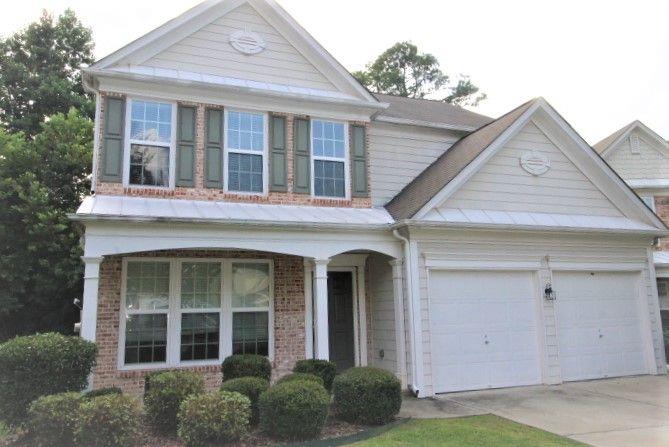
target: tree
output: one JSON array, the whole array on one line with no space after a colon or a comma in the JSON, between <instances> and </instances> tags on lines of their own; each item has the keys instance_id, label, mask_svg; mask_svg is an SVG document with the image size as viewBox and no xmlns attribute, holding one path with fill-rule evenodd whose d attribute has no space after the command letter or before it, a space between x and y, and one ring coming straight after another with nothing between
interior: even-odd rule
<instances>
[{"instance_id":1,"label":"tree","mask_svg":"<svg viewBox=\"0 0 669 447\"><path fill-rule=\"evenodd\" d=\"M442 101L462 106L466 105L475 106L481 101L486 99L486 95L478 93L480 89L471 82L468 76L461 75L454 86L448 84L450 79L448 75L442 72L440 65L436 57L428 53L420 53L416 45L409 42L398 42L384 52L364 70L352 73L363 85L375 92L414 98L423 98L429 95L443 94L445 89L448 94Z\"/></svg>"},{"instance_id":2,"label":"tree","mask_svg":"<svg viewBox=\"0 0 669 447\"><path fill-rule=\"evenodd\" d=\"M91 97L84 92L81 80L81 68L93 62L93 47L91 30L81 24L72 10L67 9L54 24L53 17L44 10L40 20L5 39L0 40L0 125L7 130L14 132L23 132L26 137L31 137L40 131L40 124L49 116L55 113L67 113L72 106L77 109L85 116L93 116L94 107Z\"/></svg>"},{"instance_id":3,"label":"tree","mask_svg":"<svg viewBox=\"0 0 669 447\"><path fill-rule=\"evenodd\" d=\"M71 299L82 296L82 269L79 231L67 217L67 213L74 211L90 187L93 125L90 119L82 116L74 107L67 115L56 114L41 125L42 131L32 139L26 139L23 133L10 134L0 129L0 253L0 324L0 339L41 331L70 332L77 315Z\"/></svg>"}]
</instances>

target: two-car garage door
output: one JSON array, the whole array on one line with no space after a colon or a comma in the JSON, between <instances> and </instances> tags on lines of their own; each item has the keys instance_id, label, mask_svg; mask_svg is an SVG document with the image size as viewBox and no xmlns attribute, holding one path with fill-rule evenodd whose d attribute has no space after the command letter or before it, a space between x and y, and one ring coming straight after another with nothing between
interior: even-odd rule
<instances>
[{"instance_id":1,"label":"two-car garage door","mask_svg":"<svg viewBox=\"0 0 669 447\"><path fill-rule=\"evenodd\" d=\"M540 317L541 296L532 271L460 271L432 270L430 274L430 320L433 382L435 393L536 384L542 382L541 366L543 323ZM564 381L640 374L645 372L641 326L636 297L636 274L620 272L555 272L554 279L558 299L556 303L557 339L562 377Z\"/></svg>"}]
</instances>

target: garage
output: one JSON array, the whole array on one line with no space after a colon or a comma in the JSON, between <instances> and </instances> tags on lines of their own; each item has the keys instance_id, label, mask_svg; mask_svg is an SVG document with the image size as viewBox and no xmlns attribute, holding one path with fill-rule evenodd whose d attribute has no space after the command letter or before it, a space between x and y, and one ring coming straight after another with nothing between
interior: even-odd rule
<instances>
[{"instance_id":1,"label":"garage","mask_svg":"<svg viewBox=\"0 0 669 447\"><path fill-rule=\"evenodd\" d=\"M557 294L556 311L560 364L562 380L571 381L649 373L645 363L643 333L638 301L638 291L639 273L631 272L574 272L554 272L554 288Z\"/></svg>"},{"instance_id":2,"label":"garage","mask_svg":"<svg viewBox=\"0 0 669 447\"><path fill-rule=\"evenodd\" d=\"M434 389L436 393L537 384L541 382L540 353L537 325L538 315L538 300L533 273L522 271L459 271L431 270L429 279L432 362Z\"/></svg>"}]
</instances>

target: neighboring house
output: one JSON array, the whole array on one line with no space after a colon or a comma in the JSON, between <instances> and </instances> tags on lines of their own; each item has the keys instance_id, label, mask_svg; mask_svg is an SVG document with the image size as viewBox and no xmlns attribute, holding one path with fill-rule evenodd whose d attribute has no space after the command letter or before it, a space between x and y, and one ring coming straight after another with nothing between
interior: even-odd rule
<instances>
[{"instance_id":1,"label":"neighboring house","mask_svg":"<svg viewBox=\"0 0 669 447\"><path fill-rule=\"evenodd\" d=\"M634 121L593 146L609 164L641 198L665 223L669 223L669 143L655 132L639 121ZM654 255L660 305L665 328L669 327L669 238L665 238L658 241Z\"/></svg>"},{"instance_id":2,"label":"neighboring house","mask_svg":"<svg viewBox=\"0 0 669 447\"><path fill-rule=\"evenodd\" d=\"M97 95L93 191L73 217L85 227L85 276L81 336L97 342L101 353L91 381L95 388L114 385L139 394L147 371L165 368L188 368L202 372L210 386L217 384L221 360L232 353L257 353L270 357L276 378L290 371L296 360L312 357L335 360L341 370L354 365L373 365L394 372L408 388L422 397L450 391L535 384L663 372L665 362L652 260L653 240L669 233L661 221L543 98L534 99L495 120L444 103L371 94L273 0L226 0L205 2L84 70L85 87Z\"/></svg>"}]
</instances>

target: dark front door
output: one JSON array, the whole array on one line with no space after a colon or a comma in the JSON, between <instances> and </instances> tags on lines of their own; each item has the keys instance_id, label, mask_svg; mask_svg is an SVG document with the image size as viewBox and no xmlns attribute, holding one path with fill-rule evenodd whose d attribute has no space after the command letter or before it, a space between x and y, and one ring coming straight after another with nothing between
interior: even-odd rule
<instances>
[{"instance_id":1,"label":"dark front door","mask_svg":"<svg viewBox=\"0 0 669 447\"><path fill-rule=\"evenodd\" d=\"M336 363L338 373L355 365L354 339L353 301L352 272L328 272L328 302L329 346L330 360Z\"/></svg>"}]
</instances>

